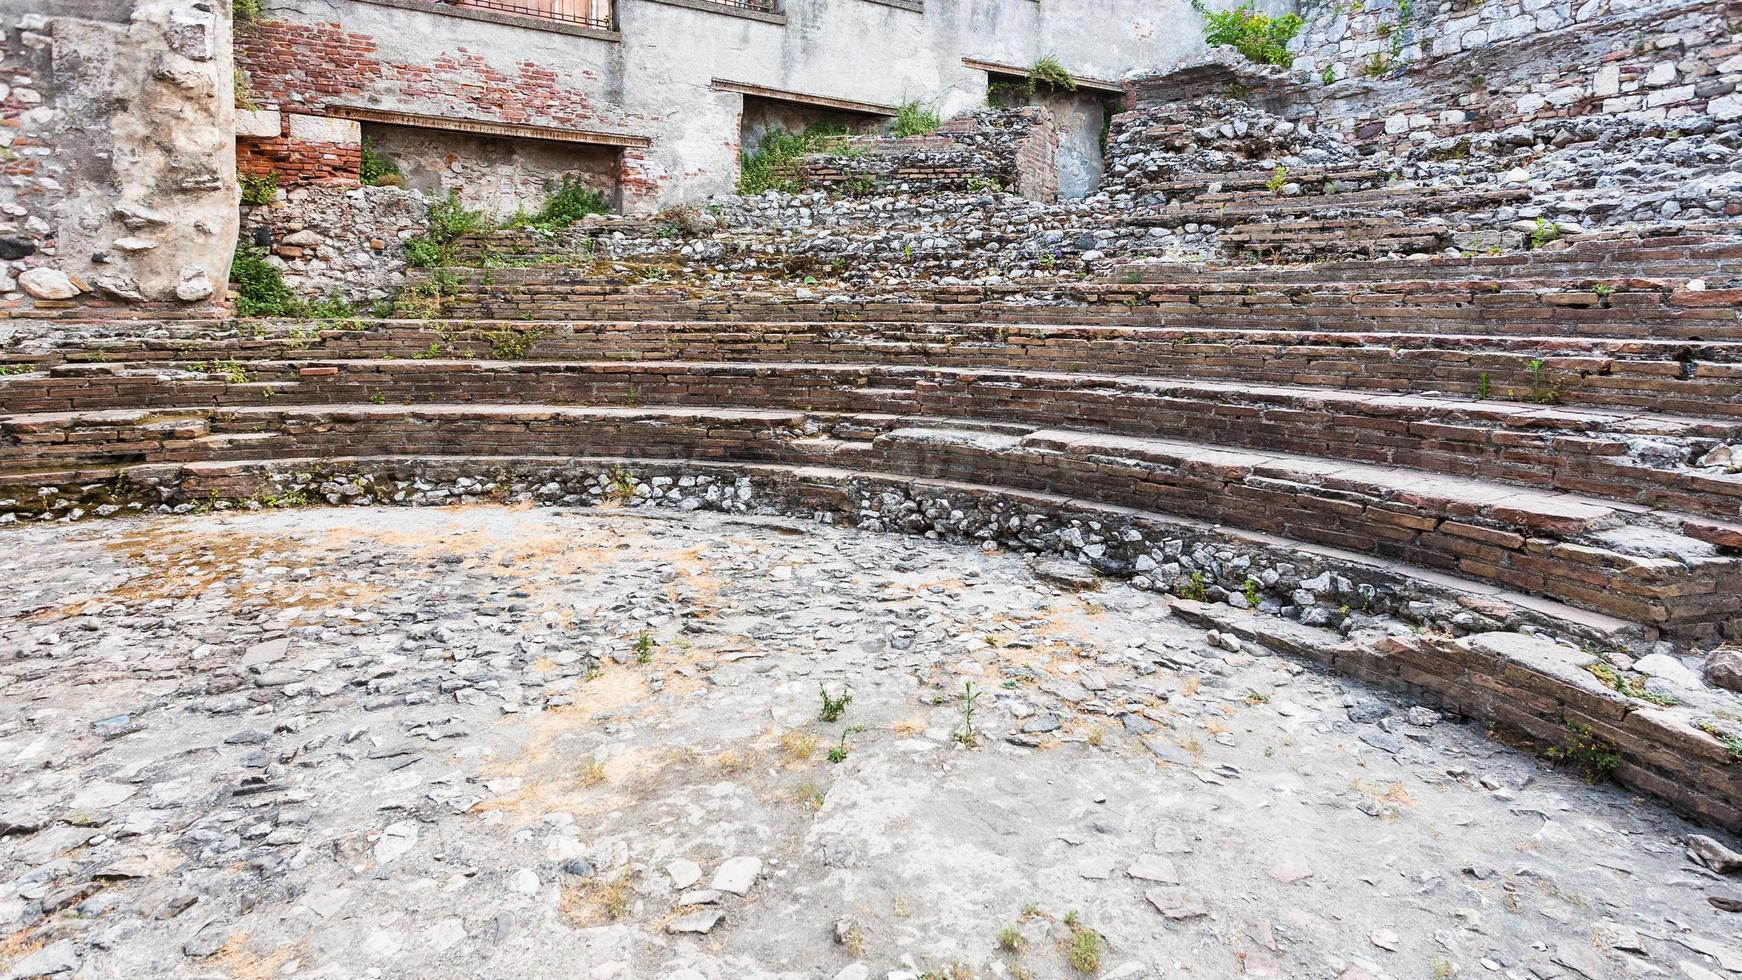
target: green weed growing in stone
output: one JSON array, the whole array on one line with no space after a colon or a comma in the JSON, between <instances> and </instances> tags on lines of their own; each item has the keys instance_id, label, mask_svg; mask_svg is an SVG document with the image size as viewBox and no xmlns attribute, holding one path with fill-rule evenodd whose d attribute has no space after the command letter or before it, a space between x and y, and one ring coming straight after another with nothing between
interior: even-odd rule
<instances>
[{"instance_id":1,"label":"green weed growing in stone","mask_svg":"<svg viewBox=\"0 0 1742 980\"><path fill-rule=\"evenodd\" d=\"M1678 699L1673 695L1651 689L1615 669L1612 665L1602 662L1596 662L1586 666L1586 670L1607 686L1626 697L1637 699L1661 706L1672 706L1679 703Z\"/></svg>"},{"instance_id":2,"label":"green weed growing in stone","mask_svg":"<svg viewBox=\"0 0 1742 980\"><path fill-rule=\"evenodd\" d=\"M431 203L427 212L429 227L428 233L407 239L405 243L405 256L409 265L428 268L444 268L452 264L456 240L483 228L486 223L482 212L465 208L451 190L448 195Z\"/></svg>"},{"instance_id":3,"label":"green weed growing in stone","mask_svg":"<svg viewBox=\"0 0 1742 980\"><path fill-rule=\"evenodd\" d=\"M1099 934L1081 923L1074 911L1066 917L1066 924L1070 931L1065 943L1065 956L1071 967L1082 974L1094 974L1100 970L1100 957L1103 940Z\"/></svg>"},{"instance_id":4,"label":"green weed growing in stone","mask_svg":"<svg viewBox=\"0 0 1742 980\"><path fill-rule=\"evenodd\" d=\"M498 360L521 360L526 358L533 347L542 336L544 331L540 330L518 330L510 328L503 328L486 332L482 336L490 345L491 356Z\"/></svg>"},{"instance_id":5,"label":"green weed growing in stone","mask_svg":"<svg viewBox=\"0 0 1742 980\"><path fill-rule=\"evenodd\" d=\"M360 179L363 184L371 186L386 186L403 187L405 183L403 174L395 161L390 157L380 152L370 138L366 136L361 141Z\"/></svg>"},{"instance_id":6,"label":"green weed growing in stone","mask_svg":"<svg viewBox=\"0 0 1742 980\"><path fill-rule=\"evenodd\" d=\"M1278 165L1275 169L1271 177L1267 180L1265 185L1267 190L1273 193L1279 193L1287 182L1288 171L1287 167Z\"/></svg>"},{"instance_id":7,"label":"green weed growing in stone","mask_svg":"<svg viewBox=\"0 0 1742 980\"><path fill-rule=\"evenodd\" d=\"M1491 377L1489 372L1481 372L1478 377L1476 392L1476 398L1479 400L1485 400L1489 398L1492 390Z\"/></svg>"},{"instance_id":8,"label":"green weed growing in stone","mask_svg":"<svg viewBox=\"0 0 1742 980\"><path fill-rule=\"evenodd\" d=\"M844 688L839 696L831 697L826 687L819 683L819 692L821 700L821 707L819 713L819 720L826 722L838 721L854 698L850 688Z\"/></svg>"},{"instance_id":9,"label":"green weed growing in stone","mask_svg":"<svg viewBox=\"0 0 1742 980\"><path fill-rule=\"evenodd\" d=\"M776 129L766 132L756 152L743 155L738 190L741 195L759 194L769 190L795 192L800 188L795 165L804 156L820 153L841 153L848 149L847 134L844 128L832 125L811 125L798 134Z\"/></svg>"},{"instance_id":10,"label":"green weed growing in stone","mask_svg":"<svg viewBox=\"0 0 1742 980\"><path fill-rule=\"evenodd\" d=\"M838 764L845 761L849 754L848 740L850 735L865 731L864 726L849 726L843 730L838 744L830 749L828 753L828 758L831 763Z\"/></svg>"},{"instance_id":11,"label":"green weed growing in stone","mask_svg":"<svg viewBox=\"0 0 1742 980\"><path fill-rule=\"evenodd\" d=\"M1030 83L1043 83L1067 91L1075 92L1078 84L1073 77L1053 55L1045 55L1036 60L1028 73Z\"/></svg>"},{"instance_id":12,"label":"green weed growing in stone","mask_svg":"<svg viewBox=\"0 0 1742 980\"><path fill-rule=\"evenodd\" d=\"M1543 217L1536 218L1528 239L1528 247L1532 250L1538 249L1561 238L1561 231L1558 224Z\"/></svg>"},{"instance_id":13,"label":"green weed growing in stone","mask_svg":"<svg viewBox=\"0 0 1742 980\"><path fill-rule=\"evenodd\" d=\"M974 725L974 712L981 694L973 688L971 681L965 681L963 694L957 698L962 718L962 729L954 735L955 740L967 748L977 747L979 734Z\"/></svg>"},{"instance_id":14,"label":"green weed growing in stone","mask_svg":"<svg viewBox=\"0 0 1742 980\"><path fill-rule=\"evenodd\" d=\"M1207 580L1202 571L1193 571L1179 592L1181 598L1200 602L1207 601L1208 597L1207 588Z\"/></svg>"},{"instance_id":15,"label":"green weed growing in stone","mask_svg":"<svg viewBox=\"0 0 1742 980\"><path fill-rule=\"evenodd\" d=\"M1261 587L1259 582L1251 577L1247 577L1243 583L1242 594L1249 607L1254 609L1258 607L1261 596L1260 591Z\"/></svg>"},{"instance_id":16,"label":"green weed growing in stone","mask_svg":"<svg viewBox=\"0 0 1742 980\"><path fill-rule=\"evenodd\" d=\"M928 135L936 131L942 123L937 112L928 108L918 101L909 101L898 106L896 114L891 130L891 135L900 138Z\"/></svg>"},{"instance_id":17,"label":"green weed growing in stone","mask_svg":"<svg viewBox=\"0 0 1742 980\"><path fill-rule=\"evenodd\" d=\"M1595 735L1590 726L1568 721L1564 725L1569 735L1563 745L1550 747L1545 754L1552 760L1576 764L1581 768L1585 779L1593 785L1608 779L1621 762L1620 753L1614 745Z\"/></svg>"},{"instance_id":18,"label":"green weed growing in stone","mask_svg":"<svg viewBox=\"0 0 1742 980\"><path fill-rule=\"evenodd\" d=\"M1011 954L1020 955L1026 947L1026 940L1018 926L1010 925L1001 930L998 936L998 943L1000 947Z\"/></svg>"},{"instance_id":19,"label":"green weed growing in stone","mask_svg":"<svg viewBox=\"0 0 1742 980\"><path fill-rule=\"evenodd\" d=\"M1559 394L1550 377L1548 364L1544 358L1534 358L1526 365L1526 372L1529 379L1528 401L1539 404L1553 404L1559 400Z\"/></svg>"},{"instance_id":20,"label":"green weed growing in stone","mask_svg":"<svg viewBox=\"0 0 1742 980\"><path fill-rule=\"evenodd\" d=\"M641 664L646 664L651 662L654 650L654 642L651 634L644 630L637 637L634 647L636 661Z\"/></svg>"},{"instance_id":21,"label":"green weed growing in stone","mask_svg":"<svg viewBox=\"0 0 1742 980\"><path fill-rule=\"evenodd\" d=\"M271 172L261 175L256 175L238 172L237 178L241 193L241 203L250 206L261 206L270 204L275 200L279 187L278 174Z\"/></svg>"},{"instance_id":22,"label":"green weed growing in stone","mask_svg":"<svg viewBox=\"0 0 1742 980\"><path fill-rule=\"evenodd\" d=\"M539 211L531 215L517 214L511 222L511 227L525 227L549 231L560 230L588 216L609 213L609 207L602 192L588 185L573 175L566 175L548 188L549 194Z\"/></svg>"}]
</instances>

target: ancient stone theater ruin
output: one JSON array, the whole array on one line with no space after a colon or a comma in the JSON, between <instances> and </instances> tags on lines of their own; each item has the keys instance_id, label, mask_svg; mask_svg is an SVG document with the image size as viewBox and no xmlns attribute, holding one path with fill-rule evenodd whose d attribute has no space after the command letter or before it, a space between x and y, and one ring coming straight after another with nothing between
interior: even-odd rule
<instances>
[{"instance_id":1,"label":"ancient stone theater ruin","mask_svg":"<svg viewBox=\"0 0 1742 980\"><path fill-rule=\"evenodd\" d=\"M0 978L835 978L1742 979L1742 0L1001 0L0 0Z\"/></svg>"}]
</instances>

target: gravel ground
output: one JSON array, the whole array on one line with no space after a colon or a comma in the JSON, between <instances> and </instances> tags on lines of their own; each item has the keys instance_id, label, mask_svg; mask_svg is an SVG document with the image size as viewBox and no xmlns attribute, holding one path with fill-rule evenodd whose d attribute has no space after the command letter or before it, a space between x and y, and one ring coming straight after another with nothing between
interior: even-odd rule
<instances>
[{"instance_id":1,"label":"gravel ground","mask_svg":"<svg viewBox=\"0 0 1742 980\"><path fill-rule=\"evenodd\" d=\"M1064 977L1737 977L1742 971L1741 885L1688 858L1694 826L1614 787L1591 785L1461 723L1175 620L1164 597L1119 586L1059 586L1020 556L783 520L645 511L472 507L269 511L16 528L0 540L0 932L0 976L95 977Z\"/></svg>"}]
</instances>

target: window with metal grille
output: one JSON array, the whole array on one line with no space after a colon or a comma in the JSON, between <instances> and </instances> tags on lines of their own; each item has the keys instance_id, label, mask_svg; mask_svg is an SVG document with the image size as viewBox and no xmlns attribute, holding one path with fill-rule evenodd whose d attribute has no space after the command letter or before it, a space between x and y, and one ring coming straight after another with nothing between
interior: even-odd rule
<instances>
[{"instance_id":1,"label":"window with metal grille","mask_svg":"<svg viewBox=\"0 0 1742 980\"><path fill-rule=\"evenodd\" d=\"M615 28L611 0L435 0L435 2L457 7L487 10L608 30ZM766 0L769 4L775 0Z\"/></svg>"}]
</instances>

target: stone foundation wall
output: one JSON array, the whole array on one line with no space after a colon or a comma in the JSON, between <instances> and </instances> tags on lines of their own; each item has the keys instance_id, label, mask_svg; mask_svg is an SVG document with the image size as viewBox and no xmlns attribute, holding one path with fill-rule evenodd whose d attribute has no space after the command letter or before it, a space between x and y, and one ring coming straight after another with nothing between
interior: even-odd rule
<instances>
[{"instance_id":1,"label":"stone foundation wall","mask_svg":"<svg viewBox=\"0 0 1742 980\"><path fill-rule=\"evenodd\" d=\"M984 110L950 120L931 135L896 139L867 137L854 139L852 154L810 157L799 166L798 179L802 187L856 196L966 192L1009 191L1038 202L1056 201L1060 189L1057 162L1059 135L1053 112L1041 106L1002 110Z\"/></svg>"},{"instance_id":2,"label":"stone foundation wall","mask_svg":"<svg viewBox=\"0 0 1742 980\"><path fill-rule=\"evenodd\" d=\"M390 187L313 185L292 187L271 204L242 208L240 245L263 248L282 269L286 282L297 294L310 299L336 295L357 303L391 299L405 281L404 240L428 232L428 200L421 192Z\"/></svg>"},{"instance_id":3,"label":"stone foundation wall","mask_svg":"<svg viewBox=\"0 0 1742 980\"><path fill-rule=\"evenodd\" d=\"M7 0L0 9L0 176L0 317L84 315L208 315L222 299L234 236L235 208L229 32L223 6L190 0L82 0L50 6Z\"/></svg>"}]
</instances>

